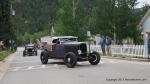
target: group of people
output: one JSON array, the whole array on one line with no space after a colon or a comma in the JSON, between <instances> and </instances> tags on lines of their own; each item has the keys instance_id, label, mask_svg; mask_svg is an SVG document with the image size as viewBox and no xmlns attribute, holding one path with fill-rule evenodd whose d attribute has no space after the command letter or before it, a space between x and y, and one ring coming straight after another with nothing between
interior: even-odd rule
<instances>
[{"instance_id":1,"label":"group of people","mask_svg":"<svg viewBox=\"0 0 150 84\"><path fill-rule=\"evenodd\" d=\"M111 47L112 41L110 37L106 36L102 36L100 42L101 47L103 55L106 55L111 56Z\"/></svg>"}]
</instances>

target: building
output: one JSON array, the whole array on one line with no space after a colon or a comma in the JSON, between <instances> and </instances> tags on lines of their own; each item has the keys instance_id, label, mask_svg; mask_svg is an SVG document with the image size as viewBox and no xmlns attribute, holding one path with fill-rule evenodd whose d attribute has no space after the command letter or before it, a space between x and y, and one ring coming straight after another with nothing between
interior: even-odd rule
<instances>
[{"instance_id":1,"label":"building","mask_svg":"<svg viewBox=\"0 0 150 84\"><path fill-rule=\"evenodd\" d=\"M150 39L150 8L148 11L142 19L139 25L142 30L142 32L144 40L144 45L145 45L149 44L148 43L148 39ZM145 48L146 50L145 55L148 55L147 51L148 49L148 47L146 46Z\"/></svg>"}]
</instances>

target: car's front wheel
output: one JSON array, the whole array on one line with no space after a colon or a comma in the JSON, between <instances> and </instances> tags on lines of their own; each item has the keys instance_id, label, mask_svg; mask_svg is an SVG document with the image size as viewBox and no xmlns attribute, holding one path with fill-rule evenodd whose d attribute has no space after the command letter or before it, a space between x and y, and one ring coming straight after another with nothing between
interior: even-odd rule
<instances>
[{"instance_id":1,"label":"car's front wheel","mask_svg":"<svg viewBox=\"0 0 150 84\"><path fill-rule=\"evenodd\" d=\"M66 54L64 58L64 61L67 67L70 68L74 68L77 62L77 57L74 53L70 52Z\"/></svg>"},{"instance_id":2,"label":"car's front wheel","mask_svg":"<svg viewBox=\"0 0 150 84\"><path fill-rule=\"evenodd\" d=\"M99 53L94 51L94 52L89 55L89 60L90 64L95 65L97 65L100 61L101 57L100 59L100 54Z\"/></svg>"},{"instance_id":3,"label":"car's front wheel","mask_svg":"<svg viewBox=\"0 0 150 84\"><path fill-rule=\"evenodd\" d=\"M48 60L48 53L46 51L42 51L44 52L41 52L41 56L40 57L42 64L47 64Z\"/></svg>"}]
</instances>

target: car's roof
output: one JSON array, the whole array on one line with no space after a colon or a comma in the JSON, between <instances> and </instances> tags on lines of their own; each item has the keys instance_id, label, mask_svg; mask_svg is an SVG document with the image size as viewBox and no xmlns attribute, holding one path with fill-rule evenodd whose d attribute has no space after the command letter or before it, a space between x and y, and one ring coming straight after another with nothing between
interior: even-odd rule
<instances>
[{"instance_id":1,"label":"car's roof","mask_svg":"<svg viewBox=\"0 0 150 84\"><path fill-rule=\"evenodd\" d=\"M55 39L64 38L77 38L79 37L71 36L56 36L51 38Z\"/></svg>"}]
</instances>

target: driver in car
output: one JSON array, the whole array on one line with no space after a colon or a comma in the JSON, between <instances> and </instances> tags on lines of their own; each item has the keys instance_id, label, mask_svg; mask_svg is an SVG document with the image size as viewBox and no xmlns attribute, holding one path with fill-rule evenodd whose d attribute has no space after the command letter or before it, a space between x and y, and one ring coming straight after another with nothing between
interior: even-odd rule
<instances>
[{"instance_id":1,"label":"driver in car","mask_svg":"<svg viewBox=\"0 0 150 84\"><path fill-rule=\"evenodd\" d=\"M52 49L53 50L57 47L58 47L60 43L58 39L57 39L53 40L52 44L53 42Z\"/></svg>"}]
</instances>

